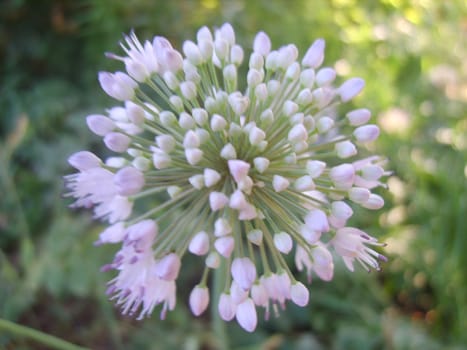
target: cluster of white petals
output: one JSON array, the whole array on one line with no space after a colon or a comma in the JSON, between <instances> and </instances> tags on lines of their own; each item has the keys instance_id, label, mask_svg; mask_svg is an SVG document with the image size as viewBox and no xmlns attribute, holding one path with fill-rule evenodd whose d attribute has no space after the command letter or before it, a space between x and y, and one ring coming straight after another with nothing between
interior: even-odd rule
<instances>
[{"instance_id":1,"label":"cluster of white petals","mask_svg":"<svg viewBox=\"0 0 467 350\"><path fill-rule=\"evenodd\" d=\"M330 67L323 67L325 43L321 38L315 41L300 60L297 46L290 44L273 50L269 37L263 32L256 34L245 80L238 76L245 55L242 47L237 44L233 28L227 22L213 33L205 26L198 31L196 41L185 41L179 53L163 36L141 43L132 32L121 45L125 56L107 55L124 63L126 72L99 72L99 80L104 92L122 103L104 113L87 116L87 125L115 155L104 160L87 151L75 152L68 161L79 172L65 177L69 196L75 197L74 207L92 208L95 217L110 223L96 243L118 243L122 245L112 262L103 268L116 270L117 276L109 282L108 292L125 313L148 316L159 303L162 307L161 317L174 308L176 301L176 281L186 252L203 258L204 272L190 294L189 305L195 316L202 314L211 302L216 303L221 319L228 321L235 319L247 331L253 331L257 324L257 309L263 308L267 319L272 309L275 314L290 301L302 307L309 302L309 290L294 274L294 270L306 270L310 283L313 273L327 282L333 278L335 256L340 256L351 271L358 262L366 269L379 269L379 260L386 259L372 248L383 245L366 233L347 224L356 205L375 211L383 206L384 200L373 190L383 185L382 178L388 174L383 168L384 160L378 156L369 156L365 145L379 137L379 127L369 123L372 114L366 108L342 112L340 105L353 99L364 87L363 79L353 78L336 85L336 71ZM216 268L226 277L225 288L217 301L210 298L208 274ZM295 259L295 268L288 265L288 255ZM239 81L246 81L246 89L240 89Z\"/></svg>"}]
</instances>

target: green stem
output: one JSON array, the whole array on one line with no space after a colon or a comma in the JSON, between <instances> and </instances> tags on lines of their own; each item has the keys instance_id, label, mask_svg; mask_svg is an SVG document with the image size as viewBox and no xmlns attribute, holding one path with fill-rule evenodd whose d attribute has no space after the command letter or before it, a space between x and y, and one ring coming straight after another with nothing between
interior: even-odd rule
<instances>
[{"instance_id":1,"label":"green stem","mask_svg":"<svg viewBox=\"0 0 467 350\"><path fill-rule=\"evenodd\" d=\"M213 298L211 302L211 316L213 328L213 332L215 336L216 344L216 348L220 350L225 350L229 349L229 344L228 337L226 329L226 323L220 317L217 306L220 296L224 289L225 283L225 270L224 266L226 263L225 259L221 258L221 263L219 267L214 270L213 283Z\"/></svg>"},{"instance_id":2,"label":"green stem","mask_svg":"<svg viewBox=\"0 0 467 350\"><path fill-rule=\"evenodd\" d=\"M25 326L20 325L10 321L4 319L0 319L0 330L3 330L17 336L25 338L29 338L43 344L55 349L64 350L87 350L87 348L81 347L68 342L56 337Z\"/></svg>"}]
</instances>

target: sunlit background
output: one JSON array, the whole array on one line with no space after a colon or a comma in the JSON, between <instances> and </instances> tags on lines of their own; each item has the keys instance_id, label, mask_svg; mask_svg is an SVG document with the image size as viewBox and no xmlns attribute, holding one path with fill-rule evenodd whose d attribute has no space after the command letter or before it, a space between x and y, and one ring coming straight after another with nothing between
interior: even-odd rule
<instances>
[{"instance_id":1,"label":"sunlit background","mask_svg":"<svg viewBox=\"0 0 467 350\"><path fill-rule=\"evenodd\" d=\"M290 306L279 317L261 323L255 333L247 334L233 323L226 326L231 349L467 349L467 66L467 7L463 0L229 0L164 1L160 0L40 0L3 0L0 6L0 316L93 349L218 349L209 313L200 318L193 318L187 307L187 293L196 282L202 267L192 263L180 279L177 309L161 322L156 311L151 319L137 321L121 316L104 294L106 282L112 273L101 273L98 268L113 258L112 248L95 248L92 243L103 228L92 221L89 213L71 212L63 198L63 175L72 172L65 159L76 150L87 149L104 152L101 142L87 130L84 117L114 104L101 90L96 78L98 71L121 69L117 63L105 59L104 51L119 52L118 41L133 28L141 39L164 35L179 49L184 39L194 39L198 28L204 25L214 27L228 21L236 28L238 42L248 48L259 29L268 32L275 48L288 43L295 43L303 54L313 40L322 36L327 42L325 65L334 66L342 82L346 77L359 76L366 80L366 90L352 103L372 110L374 120L381 126L382 136L374 146L375 152L386 155L393 173L388 179L389 191L379 191L387 199L385 208L376 212L358 210L354 223L386 242L389 259L381 272L349 272L339 265L333 281L326 283L316 279L311 283L311 304L306 308ZM0 349L46 349L37 343L0 333Z\"/></svg>"}]
</instances>

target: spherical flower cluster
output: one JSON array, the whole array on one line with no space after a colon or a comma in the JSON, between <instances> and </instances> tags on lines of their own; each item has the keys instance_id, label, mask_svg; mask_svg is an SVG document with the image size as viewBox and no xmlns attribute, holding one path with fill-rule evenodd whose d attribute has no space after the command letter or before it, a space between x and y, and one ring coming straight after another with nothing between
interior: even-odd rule
<instances>
[{"instance_id":1,"label":"spherical flower cluster","mask_svg":"<svg viewBox=\"0 0 467 350\"><path fill-rule=\"evenodd\" d=\"M247 331L253 331L257 324L257 309L263 308L267 318L271 310L276 313L288 300L303 307L309 302L309 290L296 277L287 262L294 257L296 270L306 270L310 282L312 273L326 281L333 279L334 255L340 256L352 272L356 261L366 269L379 269L378 260L386 259L372 248L383 245L360 229L348 226L355 205L374 210L383 207L383 199L371 190L383 185L380 179L387 174L382 166L384 160L377 156L358 157L359 151L380 135L378 127L368 123L372 114L366 109L354 109L342 115L337 106L353 99L365 87L362 79L352 78L336 86L336 71L329 67L323 67L325 41L316 39L300 61L297 47L291 44L273 50L268 36L263 32L256 34L245 80L239 76L239 67L245 59L244 49L236 43L235 32L230 24L224 24L213 33L205 26L198 31L196 41L184 41L181 54L163 36L141 43L132 32L121 46L125 56L107 55L124 63L126 72L99 72L99 81L106 94L123 103L101 114L89 115L86 122L92 132L102 137L105 146L117 154L104 160L87 151L75 152L68 161L78 172L66 177L67 194L75 198L74 207L92 208L95 217L110 223L100 235L97 244L120 243L121 247L112 262L103 268L116 270L116 277L108 283L108 292L125 314L138 314L138 319L150 315L157 304L162 306L161 318L176 305L176 283L184 255L189 252L203 259L204 272L189 296L189 305L195 315L203 314L210 302L208 279L210 271L217 269L226 277L225 288L216 303L221 319L228 321L235 319ZM246 89L239 90L239 82L245 81Z\"/></svg>"}]
</instances>

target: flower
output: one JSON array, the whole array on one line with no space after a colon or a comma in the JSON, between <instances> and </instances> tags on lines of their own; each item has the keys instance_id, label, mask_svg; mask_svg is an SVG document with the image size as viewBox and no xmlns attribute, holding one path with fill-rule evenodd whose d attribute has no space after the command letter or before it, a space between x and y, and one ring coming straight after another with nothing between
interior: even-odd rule
<instances>
[{"instance_id":1,"label":"flower","mask_svg":"<svg viewBox=\"0 0 467 350\"><path fill-rule=\"evenodd\" d=\"M269 37L263 31L256 35L248 62L245 90L240 88L239 68L245 57L243 48L237 44L232 26L226 23L212 33L206 26L198 31L196 41L186 41L180 54L163 36L142 43L132 32L121 46L126 56L107 55L124 63L126 72L99 72L99 81L106 94L123 103L103 113L87 116L87 125L115 155L104 160L87 151L77 152L68 161L79 172L65 177L68 195L76 199L73 207L92 208L95 216L111 224L100 235L97 244L109 243L122 245L112 262L103 268L117 270L117 276L109 282L108 292L126 314L139 313L139 318L150 315L156 305L162 304L161 317L174 308L176 300L176 280L183 265L182 260L187 251L204 260L204 273L190 295L189 305L196 317L204 312L211 301L217 305L221 318L227 322L235 318L246 331L252 332L257 326L257 309L263 308L267 319L271 309L277 314L289 300L301 307L307 305L310 297L308 288L297 279L284 256L294 254L296 268L300 271L306 268L309 282L313 273L325 281L333 279L334 255L340 256L351 271L355 260L366 268L379 269L379 260L386 259L373 248L384 245L360 229L347 226L355 205L374 210L383 207L383 198L372 191L384 185L382 180L388 173L383 169L384 159L378 156L357 157L368 152L365 145L379 137L378 127L369 123L371 112L361 108L342 114L338 106L351 100L365 87L362 78L352 78L336 86L336 72L331 67L323 67L325 44L323 39L315 40L300 61L297 46L290 44L273 51ZM207 276L215 269L225 269L226 285L218 300L211 300Z\"/></svg>"}]
</instances>

